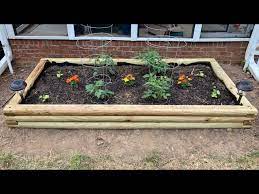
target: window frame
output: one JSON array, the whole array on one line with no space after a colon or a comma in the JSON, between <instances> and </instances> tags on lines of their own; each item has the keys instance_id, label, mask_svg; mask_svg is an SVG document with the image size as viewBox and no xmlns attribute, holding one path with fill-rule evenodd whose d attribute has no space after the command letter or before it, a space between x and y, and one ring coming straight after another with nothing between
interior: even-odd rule
<instances>
[{"instance_id":1,"label":"window frame","mask_svg":"<svg viewBox=\"0 0 259 194\"><path fill-rule=\"evenodd\" d=\"M225 37L219 38L201 38L201 34L202 24L194 24L193 36L190 38L166 38L144 37L138 37L138 24L131 24L131 33L130 37L110 37L104 36L88 37L90 36L79 37L75 36L74 24L67 24L67 31L68 35L66 36L19 36L15 35L14 30L12 24L5 24L9 40L10 39L26 39L47 40L111 40L132 41L158 41L187 42L226 42L245 41L249 41L251 37L247 38L223 38Z\"/></svg>"},{"instance_id":2,"label":"window frame","mask_svg":"<svg viewBox=\"0 0 259 194\"><path fill-rule=\"evenodd\" d=\"M228 30L230 26L229 25L231 24L228 24L227 29L227 31L215 31L211 32L207 31L203 32L201 30L201 35L199 36L205 35L205 37L201 37L201 39L206 38L210 38L210 36L217 36L217 38L225 38L224 35L225 36L229 36L227 37L226 38L247 38L249 37L241 37L245 34L237 33L239 32L232 33L234 32L230 33L229 34ZM251 29L251 32L249 38L250 38L252 34L254 28L254 24L246 24L249 25L246 30L246 31L250 31Z\"/></svg>"}]
</instances>

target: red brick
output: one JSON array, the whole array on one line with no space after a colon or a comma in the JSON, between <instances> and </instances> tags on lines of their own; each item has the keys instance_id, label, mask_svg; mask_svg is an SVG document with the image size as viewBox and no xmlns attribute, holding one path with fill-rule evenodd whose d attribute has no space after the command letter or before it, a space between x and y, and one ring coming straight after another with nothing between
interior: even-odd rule
<instances>
[{"instance_id":1,"label":"red brick","mask_svg":"<svg viewBox=\"0 0 259 194\"><path fill-rule=\"evenodd\" d=\"M95 54L104 52L112 54L115 57L122 57L124 58L136 56L140 52L152 47L146 42L138 41L134 42L128 41L116 41L108 42L109 44L105 47L98 49L81 49L76 45L76 41L68 40L10 40L11 47L16 61L20 63L25 63L32 62L37 63L41 57L86 57ZM150 43L159 47L153 49L157 50L162 56L173 57L212 57L219 61L226 62L224 63L239 64L239 66L244 58L246 49L248 42L215 42L205 43L207 42L198 43L190 42L186 43L182 42L178 44L178 42L169 42L173 48L166 48L167 42L155 42L150 42ZM88 45L93 47L100 46L103 42L107 44L107 41L82 40L84 41L80 41L81 44L85 44L85 48Z\"/></svg>"}]
</instances>

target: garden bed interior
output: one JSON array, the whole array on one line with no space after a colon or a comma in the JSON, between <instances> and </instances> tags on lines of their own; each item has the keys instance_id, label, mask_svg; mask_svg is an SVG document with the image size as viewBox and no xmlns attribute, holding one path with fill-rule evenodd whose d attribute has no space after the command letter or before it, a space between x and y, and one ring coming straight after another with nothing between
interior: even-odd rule
<instances>
[{"instance_id":1,"label":"garden bed interior","mask_svg":"<svg viewBox=\"0 0 259 194\"><path fill-rule=\"evenodd\" d=\"M4 114L9 127L55 128L158 128L246 128L250 127L257 114L257 109L243 96L240 106L237 102L238 94L235 85L216 61L215 59L164 59L172 68L168 70L166 75L172 79L170 94L167 100L154 100L141 98L146 88L143 76L149 72L149 68L142 64L141 60L133 59L113 59L117 64L115 67L115 75L109 74L107 68L100 68L98 71L101 75L94 76L93 59L85 59L47 58L40 61L26 81L27 86L24 92L24 97L23 101L17 93L4 108ZM85 90L85 85L92 83L100 78L109 84L105 87L114 92L114 95L104 100L100 100L88 94ZM193 76L190 87L183 89L177 84L177 79L180 73L196 75L200 71L204 72L204 77ZM133 74L135 78L134 85L129 86L124 84L121 80L128 74ZM77 86L73 87L66 83L66 79L74 75L78 75L80 80ZM220 90L220 98L211 98L211 91L213 86ZM38 97L47 93L50 97L46 102L42 102ZM61 71L63 77L57 78L57 71Z\"/></svg>"},{"instance_id":2,"label":"garden bed interior","mask_svg":"<svg viewBox=\"0 0 259 194\"><path fill-rule=\"evenodd\" d=\"M214 73L209 63L202 62L186 65L183 64L178 67L174 64L170 64L174 69L167 71L167 77L171 77L173 81L171 89L171 96L166 100L154 100L141 98L145 89L145 80L143 76L149 73L149 69L143 65L137 65L126 63L118 63L115 69L116 73L115 75L109 74L107 68L99 69L101 75L93 77L94 70L93 66L88 64L80 65L81 64L47 62L44 69L27 95L24 101L20 102L23 104L42 104L39 96L43 94L49 94L50 98L43 104L155 104L188 105L236 105L236 98L217 77ZM112 96L107 99L99 100L85 91L85 85L100 79L111 83L109 83L106 88L114 92L114 96ZM181 89L177 84L177 80L179 73L183 73L188 76L193 70L193 74L198 73L201 69L205 75L204 77L196 77L191 82L191 86L185 89ZM73 75L78 75L80 80L77 87L71 87L65 80ZM123 83L122 78L129 74L133 74L136 78L134 85L128 86ZM216 86L221 92L221 98L211 98L211 92L212 86ZM63 75L61 78L57 78L56 72L61 71Z\"/></svg>"}]
</instances>

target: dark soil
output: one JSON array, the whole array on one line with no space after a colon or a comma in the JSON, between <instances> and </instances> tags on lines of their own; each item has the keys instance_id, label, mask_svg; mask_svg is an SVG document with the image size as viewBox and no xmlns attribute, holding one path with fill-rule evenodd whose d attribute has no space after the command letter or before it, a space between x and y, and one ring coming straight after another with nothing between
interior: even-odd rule
<instances>
[{"instance_id":1,"label":"dark soil","mask_svg":"<svg viewBox=\"0 0 259 194\"><path fill-rule=\"evenodd\" d=\"M4 56L4 51L0 42L0 61Z\"/></svg>"},{"instance_id":2,"label":"dark soil","mask_svg":"<svg viewBox=\"0 0 259 194\"><path fill-rule=\"evenodd\" d=\"M27 104L39 104L43 103L39 100L39 96L43 94L47 94L51 97L44 103L49 104L161 104L184 105L232 105L236 104L236 99L227 89L223 83L216 77L209 63L198 63L187 65L181 65L167 72L167 76L172 78L173 82L171 92L171 97L167 100L155 101L141 98L146 88L142 85L146 82L143 76L149 72L148 67L122 63L119 63L116 67L116 76L109 75L108 70L102 67L98 70L110 76L106 76L93 77L93 67L88 65L80 65L68 63L64 63L60 64L47 62L45 68L22 103ZM95 80L102 79L108 82L110 77L111 83L107 85L107 89L111 90L116 94L113 96L106 100L99 100L85 92L85 85L91 83ZM180 73L188 75L193 71L194 75L198 73L201 69L204 73L205 77L201 77L193 76L193 80L190 82L191 86L186 89L181 89L177 84L177 79ZM134 86L127 86L122 82L122 78L129 73L132 73L136 79ZM76 74L80 77L80 82L77 87L74 88L66 83L66 79ZM217 99L211 97L211 92L214 84L221 93L221 97ZM56 74L59 70L64 75L60 78L57 78ZM175 64L170 64L171 68L175 66Z\"/></svg>"}]
</instances>

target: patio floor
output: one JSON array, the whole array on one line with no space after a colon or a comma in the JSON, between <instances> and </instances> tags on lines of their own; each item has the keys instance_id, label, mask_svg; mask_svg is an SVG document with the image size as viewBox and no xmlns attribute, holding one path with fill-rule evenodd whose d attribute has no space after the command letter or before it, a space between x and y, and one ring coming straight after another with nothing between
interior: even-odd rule
<instances>
[{"instance_id":1,"label":"patio floor","mask_svg":"<svg viewBox=\"0 0 259 194\"><path fill-rule=\"evenodd\" d=\"M69 130L47 129L10 129L5 126L1 107L0 116L0 169L67 169L74 165L73 160L80 154L84 156L84 165L78 167L84 169L192 169L259 169L259 120L256 121L251 129L197 129L183 130L179 129L165 130ZM34 67L32 66L19 66L18 64L14 66L15 75L12 77L7 70L1 77L0 88L0 105L2 106L12 94L8 89L9 84L12 79L22 78L26 78ZM235 82L241 79L252 79L250 75L243 72L241 66L222 65L224 69ZM255 107L259 108L259 84L254 81L255 90L247 94L247 97Z\"/></svg>"}]
</instances>

